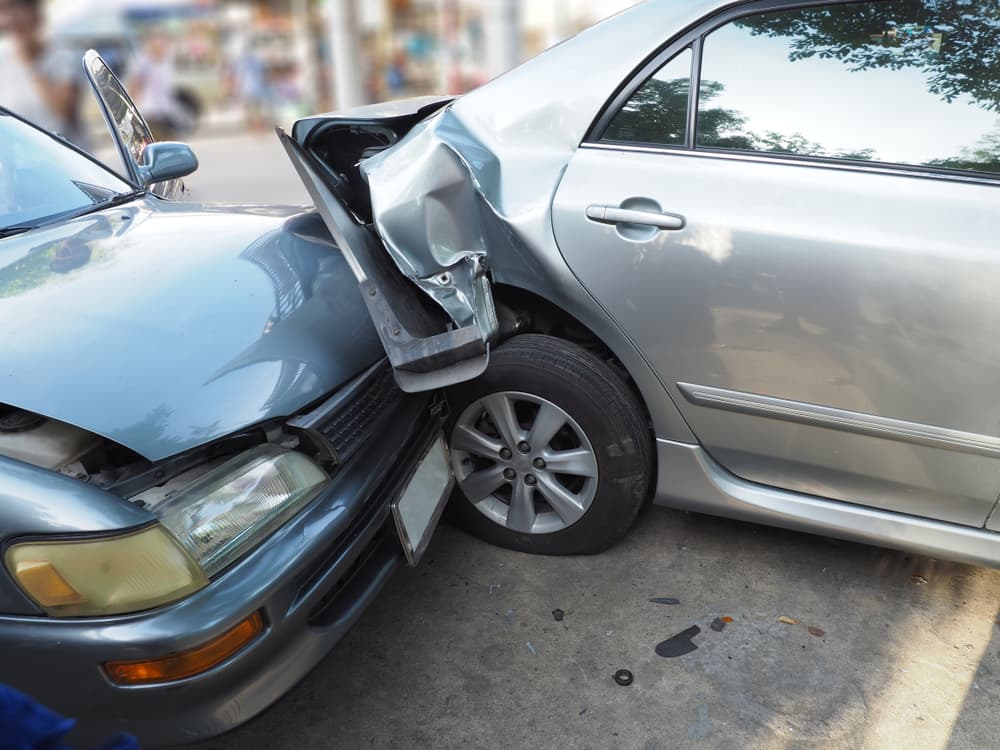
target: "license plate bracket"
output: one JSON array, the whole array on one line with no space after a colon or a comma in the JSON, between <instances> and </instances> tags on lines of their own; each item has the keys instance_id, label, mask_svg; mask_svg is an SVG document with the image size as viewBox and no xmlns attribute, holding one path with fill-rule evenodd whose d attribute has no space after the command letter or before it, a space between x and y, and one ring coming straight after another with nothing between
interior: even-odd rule
<instances>
[{"instance_id":1,"label":"license plate bracket","mask_svg":"<svg viewBox=\"0 0 1000 750\"><path fill-rule=\"evenodd\" d=\"M449 453L443 437L440 433L418 464L400 496L391 504L392 512L398 536L409 566L416 566L425 552L452 490L454 482Z\"/></svg>"}]
</instances>

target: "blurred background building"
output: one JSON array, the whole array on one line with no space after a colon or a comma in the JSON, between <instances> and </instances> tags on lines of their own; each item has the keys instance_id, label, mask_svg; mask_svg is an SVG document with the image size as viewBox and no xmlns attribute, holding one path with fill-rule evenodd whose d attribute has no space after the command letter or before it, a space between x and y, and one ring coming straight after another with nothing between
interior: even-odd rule
<instances>
[{"instance_id":1,"label":"blurred background building","mask_svg":"<svg viewBox=\"0 0 1000 750\"><path fill-rule=\"evenodd\" d=\"M262 130L304 114L413 95L465 92L565 38L632 3L627 0L43 0L50 38L77 51L95 47L133 91L141 87L152 36L169 47L169 74L179 123L202 131L238 127Z\"/></svg>"},{"instance_id":2,"label":"blurred background building","mask_svg":"<svg viewBox=\"0 0 1000 750\"><path fill-rule=\"evenodd\" d=\"M158 140L185 140L195 149L202 167L186 181L194 199L212 202L277 202L306 206L310 200L272 131L274 125L288 126L298 116L402 97L429 94L461 94L630 4L635 0L0 0L0 68L0 104L66 136L116 170L121 162L82 70L82 53L95 47L126 85ZM57 93L60 110L50 109Z\"/></svg>"}]
</instances>

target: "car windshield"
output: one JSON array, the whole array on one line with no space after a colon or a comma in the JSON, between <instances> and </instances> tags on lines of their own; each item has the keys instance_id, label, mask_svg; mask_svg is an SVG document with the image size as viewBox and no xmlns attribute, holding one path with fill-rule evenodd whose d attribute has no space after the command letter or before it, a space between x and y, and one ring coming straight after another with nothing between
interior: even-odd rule
<instances>
[{"instance_id":1,"label":"car windshield","mask_svg":"<svg viewBox=\"0 0 1000 750\"><path fill-rule=\"evenodd\" d=\"M63 216L83 212L134 192L135 188L99 164L47 134L8 114L0 112L0 236L31 228Z\"/></svg>"}]
</instances>

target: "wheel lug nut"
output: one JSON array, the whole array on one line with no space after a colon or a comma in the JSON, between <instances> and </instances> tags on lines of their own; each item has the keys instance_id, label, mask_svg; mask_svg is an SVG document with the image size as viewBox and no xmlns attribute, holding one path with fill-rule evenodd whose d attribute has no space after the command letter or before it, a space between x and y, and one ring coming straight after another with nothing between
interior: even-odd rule
<instances>
[{"instance_id":1,"label":"wheel lug nut","mask_svg":"<svg viewBox=\"0 0 1000 750\"><path fill-rule=\"evenodd\" d=\"M511 481L515 480L517 476L515 470L511 468L504 469L503 475L506 480Z\"/></svg>"},{"instance_id":2,"label":"wheel lug nut","mask_svg":"<svg viewBox=\"0 0 1000 750\"><path fill-rule=\"evenodd\" d=\"M546 463L542 458L538 457L533 460L533 464L534 468L541 470L546 468Z\"/></svg>"},{"instance_id":3,"label":"wheel lug nut","mask_svg":"<svg viewBox=\"0 0 1000 750\"><path fill-rule=\"evenodd\" d=\"M501 459L505 461L512 459L512 451L508 448L505 447L500 450L499 454Z\"/></svg>"},{"instance_id":4,"label":"wheel lug nut","mask_svg":"<svg viewBox=\"0 0 1000 750\"><path fill-rule=\"evenodd\" d=\"M533 475L530 474L525 476L524 480L526 485L531 486L535 486L537 483L537 478Z\"/></svg>"},{"instance_id":5,"label":"wheel lug nut","mask_svg":"<svg viewBox=\"0 0 1000 750\"><path fill-rule=\"evenodd\" d=\"M530 453L531 449L530 444L525 441L521 441L517 447L520 452L525 454Z\"/></svg>"}]
</instances>

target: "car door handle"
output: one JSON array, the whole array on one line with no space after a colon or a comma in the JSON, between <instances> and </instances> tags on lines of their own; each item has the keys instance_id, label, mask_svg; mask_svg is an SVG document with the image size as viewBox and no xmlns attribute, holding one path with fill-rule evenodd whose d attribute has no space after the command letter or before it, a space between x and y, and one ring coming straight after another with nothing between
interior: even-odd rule
<instances>
[{"instance_id":1,"label":"car door handle","mask_svg":"<svg viewBox=\"0 0 1000 750\"><path fill-rule=\"evenodd\" d=\"M684 228L686 223L683 216L666 213L628 209L612 206L592 205L587 208L586 213L588 218L598 222L610 224L629 224L650 226L665 230L679 230Z\"/></svg>"}]
</instances>

